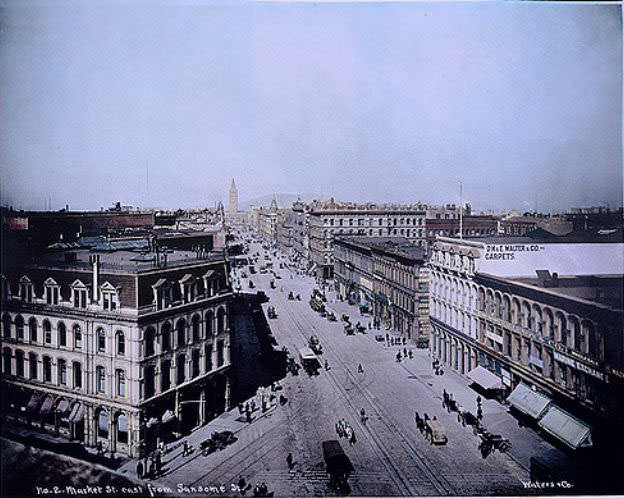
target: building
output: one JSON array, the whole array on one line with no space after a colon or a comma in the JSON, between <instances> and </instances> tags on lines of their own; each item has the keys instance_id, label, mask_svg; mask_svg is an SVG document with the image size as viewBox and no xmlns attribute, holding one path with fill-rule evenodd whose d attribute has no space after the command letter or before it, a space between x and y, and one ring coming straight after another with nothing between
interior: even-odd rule
<instances>
[{"instance_id":1,"label":"building","mask_svg":"<svg viewBox=\"0 0 624 498\"><path fill-rule=\"evenodd\" d=\"M434 245L431 259L430 291L431 351L445 365L465 375L480 365L495 374L508 391L523 383L534 388L589 423L598 424L597 418L622 419L620 404L624 390L622 286L624 271L624 246L621 242L593 243L540 241L535 239L499 237L469 240L439 238Z\"/></svg>"},{"instance_id":2,"label":"building","mask_svg":"<svg viewBox=\"0 0 624 498\"><path fill-rule=\"evenodd\" d=\"M294 214L292 209L286 208L278 209L276 221L277 224L276 229L276 238L277 244L283 253L289 255L293 255L294 231Z\"/></svg>"},{"instance_id":3,"label":"building","mask_svg":"<svg viewBox=\"0 0 624 498\"><path fill-rule=\"evenodd\" d=\"M274 198L269 207L261 207L256 210L257 224L257 228L265 242L271 245L275 245L277 242L277 217L279 208L275 199Z\"/></svg>"},{"instance_id":4,"label":"building","mask_svg":"<svg viewBox=\"0 0 624 498\"><path fill-rule=\"evenodd\" d=\"M461 222L461 230L464 237L488 237L495 236L498 232L499 217L492 215L463 215ZM459 236L460 232L460 220L459 216L448 215L448 217L442 218L426 218L427 242L428 249L432 246L438 236L443 237L452 237Z\"/></svg>"},{"instance_id":5,"label":"building","mask_svg":"<svg viewBox=\"0 0 624 498\"><path fill-rule=\"evenodd\" d=\"M234 179L232 179L229 195L229 205L228 214L235 215L238 211L238 194Z\"/></svg>"},{"instance_id":6,"label":"building","mask_svg":"<svg viewBox=\"0 0 624 498\"><path fill-rule=\"evenodd\" d=\"M360 305L361 310L369 310L388 328L409 339L426 344L428 340L429 321L428 314L428 268L425 263L424 247L414 244L404 237L373 237L354 236L336 238L334 242L334 277L338 293L344 298Z\"/></svg>"},{"instance_id":7,"label":"building","mask_svg":"<svg viewBox=\"0 0 624 498\"><path fill-rule=\"evenodd\" d=\"M421 205L406 206L402 205L391 205L359 204L331 201L311 203L309 214L309 251L313 269L319 277L332 278L334 258L333 251L333 241L335 236L360 235L370 237L390 237L394 236L403 237L418 245L425 246L425 208Z\"/></svg>"},{"instance_id":8,"label":"building","mask_svg":"<svg viewBox=\"0 0 624 498\"><path fill-rule=\"evenodd\" d=\"M577 232L582 231L595 231L607 229L620 229L624 227L624 208L621 207L617 210L613 211L606 207L591 207L587 208L573 208L564 216L573 224L573 231Z\"/></svg>"},{"instance_id":9,"label":"building","mask_svg":"<svg viewBox=\"0 0 624 498\"><path fill-rule=\"evenodd\" d=\"M86 444L137 457L154 447L157 439L187 432L205 423L228 408L230 396L230 291L227 265L223 252L210 252L203 249L156 251L157 244L147 241L150 252L145 251L145 243L137 244L137 251L126 244L125 250L107 246L101 250L49 251L32 263L6 268L2 276L2 398L4 418L18 424L35 424L42 429Z\"/></svg>"}]
</instances>

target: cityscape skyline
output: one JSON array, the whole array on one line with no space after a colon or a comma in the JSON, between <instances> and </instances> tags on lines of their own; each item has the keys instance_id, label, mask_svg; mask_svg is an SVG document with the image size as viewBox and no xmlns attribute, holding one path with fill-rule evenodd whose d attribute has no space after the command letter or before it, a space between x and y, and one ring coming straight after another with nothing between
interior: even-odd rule
<instances>
[{"instance_id":1,"label":"cityscape skyline","mask_svg":"<svg viewBox=\"0 0 624 498\"><path fill-rule=\"evenodd\" d=\"M227 198L227 177L240 178L242 201L275 192L310 192L317 197L395 202L459 203L458 184L464 182L464 198L479 209L564 210L571 206L622 205L621 82L622 67L620 5L433 4L423 3L394 5L230 4L209 3L197 6L63 5L52 8L29 2L4 2L1 9L0 74L3 122L12 123L0 140L4 169L0 185L3 204L27 209L49 204L89 210L119 200L132 205L170 208L207 205Z\"/></svg>"}]
</instances>

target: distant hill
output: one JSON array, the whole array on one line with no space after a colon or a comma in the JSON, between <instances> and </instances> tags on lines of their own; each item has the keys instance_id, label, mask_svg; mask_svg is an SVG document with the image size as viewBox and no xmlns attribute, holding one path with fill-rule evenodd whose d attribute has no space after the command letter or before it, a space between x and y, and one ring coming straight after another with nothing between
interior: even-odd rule
<instances>
[{"instance_id":1,"label":"distant hill","mask_svg":"<svg viewBox=\"0 0 624 498\"><path fill-rule=\"evenodd\" d=\"M280 208L289 208L299 198L304 202L310 202L315 199L320 200L320 196L313 194L298 194L278 193L263 196L249 200L239 202L239 210L249 210L251 206L269 206L275 196L277 203Z\"/></svg>"}]
</instances>

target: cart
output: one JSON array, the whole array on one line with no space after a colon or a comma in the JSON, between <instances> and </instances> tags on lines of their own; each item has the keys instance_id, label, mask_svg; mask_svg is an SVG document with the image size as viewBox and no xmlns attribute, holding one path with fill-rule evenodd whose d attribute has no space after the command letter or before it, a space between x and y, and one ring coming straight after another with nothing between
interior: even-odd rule
<instances>
[{"instance_id":1,"label":"cart","mask_svg":"<svg viewBox=\"0 0 624 498\"><path fill-rule=\"evenodd\" d=\"M326 466L326 470L329 476L330 486L340 491L348 488L347 481L354 468L350 460L343 450L340 444L337 440L330 440L322 442L323 455Z\"/></svg>"},{"instance_id":2,"label":"cart","mask_svg":"<svg viewBox=\"0 0 624 498\"><path fill-rule=\"evenodd\" d=\"M443 427L439 420L435 419L427 419L425 422L425 436L430 442L430 444L444 445L449 441L446 435Z\"/></svg>"}]
</instances>

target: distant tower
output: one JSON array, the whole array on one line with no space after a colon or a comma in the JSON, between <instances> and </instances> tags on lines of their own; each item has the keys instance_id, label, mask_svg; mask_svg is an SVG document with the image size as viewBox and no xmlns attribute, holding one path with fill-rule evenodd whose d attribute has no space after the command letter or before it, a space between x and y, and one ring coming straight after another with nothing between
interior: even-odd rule
<instances>
[{"instance_id":1,"label":"distant tower","mask_svg":"<svg viewBox=\"0 0 624 498\"><path fill-rule=\"evenodd\" d=\"M230 191L229 196L229 208L228 210L229 214L236 214L238 210L238 195L237 190L234 179L232 179Z\"/></svg>"}]
</instances>

